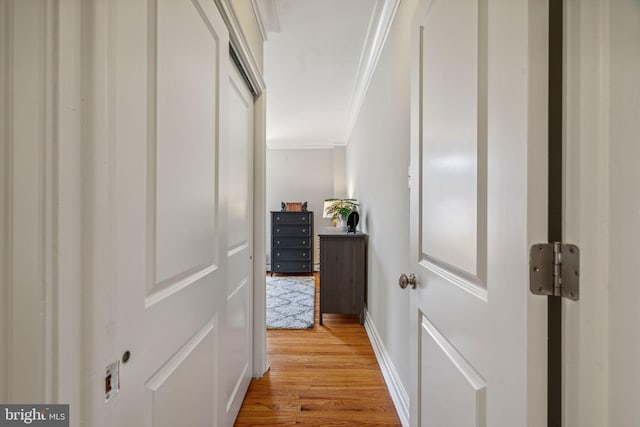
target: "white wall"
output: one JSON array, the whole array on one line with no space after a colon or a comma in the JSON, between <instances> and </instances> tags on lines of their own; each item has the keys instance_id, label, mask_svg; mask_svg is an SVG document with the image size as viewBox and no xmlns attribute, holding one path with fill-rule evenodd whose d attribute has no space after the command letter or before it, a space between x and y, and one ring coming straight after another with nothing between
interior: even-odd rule
<instances>
[{"instance_id":1,"label":"white wall","mask_svg":"<svg viewBox=\"0 0 640 427\"><path fill-rule=\"evenodd\" d=\"M410 29L416 2L412 0L401 1L397 14L364 101L347 147L347 183L348 195L359 199L362 230L369 235L368 246L368 281L367 304L368 314L381 338L406 390L409 386L409 339L408 328L409 292L401 290L397 285L398 277L402 272L410 273L409 264L409 194L407 177L409 162L410 132Z\"/></svg>"},{"instance_id":2,"label":"white wall","mask_svg":"<svg viewBox=\"0 0 640 427\"><path fill-rule=\"evenodd\" d=\"M323 203L324 199L334 197L334 149L328 148L326 149L267 149L267 171L266 188L267 208L266 212L267 236L267 266L269 270L271 261L270 246L271 237L270 222L270 211L280 211L282 202L308 202L308 210L314 212L314 263L317 267L319 256L317 232L323 227L332 226L330 219L322 219ZM337 187L345 187L340 182Z\"/></svg>"},{"instance_id":3,"label":"white wall","mask_svg":"<svg viewBox=\"0 0 640 427\"><path fill-rule=\"evenodd\" d=\"M347 197L346 178L346 146L338 146L333 149L333 183L334 191L333 196L338 197Z\"/></svg>"}]
</instances>

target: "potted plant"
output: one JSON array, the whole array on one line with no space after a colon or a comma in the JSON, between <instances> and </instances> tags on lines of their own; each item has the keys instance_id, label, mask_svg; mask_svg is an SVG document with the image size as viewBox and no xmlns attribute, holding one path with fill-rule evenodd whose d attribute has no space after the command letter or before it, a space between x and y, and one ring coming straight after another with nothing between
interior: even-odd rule
<instances>
[{"instance_id":1,"label":"potted plant","mask_svg":"<svg viewBox=\"0 0 640 427\"><path fill-rule=\"evenodd\" d=\"M355 199L326 199L325 202L326 209L325 212L325 216L332 217L333 219L338 221L338 226L345 228L348 216L358 205L357 200Z\"/></svg>"}]
</instances>

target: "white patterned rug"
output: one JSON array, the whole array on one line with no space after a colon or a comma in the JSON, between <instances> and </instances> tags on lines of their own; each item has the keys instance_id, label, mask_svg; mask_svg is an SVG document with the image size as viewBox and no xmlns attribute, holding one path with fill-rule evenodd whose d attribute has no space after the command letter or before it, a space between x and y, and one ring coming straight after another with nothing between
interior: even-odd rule
<instances>
[{"instance_id":1,"label":"white patterned rug","mask_svg":"<svg viewBox=\"0 0 640 427\"><path fill-rule=\"evenodd\" d=\"M266 292L266 321L267 329L303 329L312 328L314 321L315 281L314 277L282 276L284 277L267 277Z\"/></svg>"}]
</instances>

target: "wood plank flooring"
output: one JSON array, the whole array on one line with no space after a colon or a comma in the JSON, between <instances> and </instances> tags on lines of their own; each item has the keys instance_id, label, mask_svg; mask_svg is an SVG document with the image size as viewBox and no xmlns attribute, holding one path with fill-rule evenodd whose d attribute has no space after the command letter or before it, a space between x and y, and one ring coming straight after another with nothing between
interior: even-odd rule
<instances>
[{"instance_id":1,"label":"wood plank flooring","mask_svg":"<svg viewBox=\"0 0 640 427\"><path fill-rule=\"evenodd\" d=\"M268 354L271 365L270 371L261 379L252 380L235 425L240 427L251 426L287 426L292 425L315 426L401 426L400 422L388 392L364 327L358 324L358 316L328 315L323 316L324 325L318 325L319 282L316 274L316 308L314 328L306 330L269 330L267 334Z\"/></svg>"}]
</instances>

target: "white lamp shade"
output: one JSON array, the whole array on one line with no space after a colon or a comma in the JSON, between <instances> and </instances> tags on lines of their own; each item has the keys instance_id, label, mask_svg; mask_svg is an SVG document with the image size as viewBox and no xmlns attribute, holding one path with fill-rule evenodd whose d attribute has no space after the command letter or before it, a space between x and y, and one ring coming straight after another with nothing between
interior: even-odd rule
<instances>
[{"instance_id":1,"label":"white lamp shade","mask_svg":"<svg viewBox=\"0 0 640 427\"><path fill-rule=\"evenodd\" d=\"M330 206L332 202L330 201L324 201L323 208L323 218L332 218L332 216L328 214L328 212L327 211Z\"/></svg>"}]
</instances>

